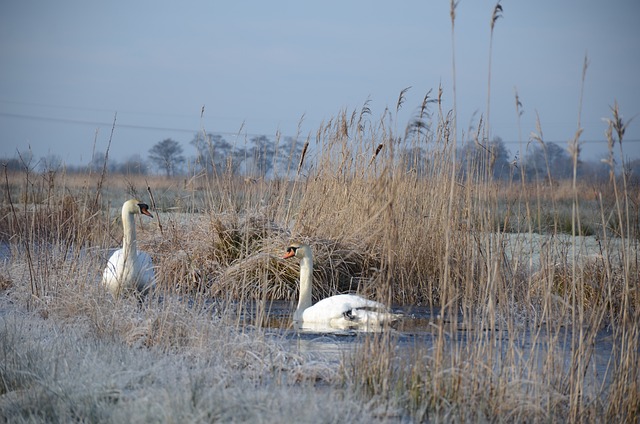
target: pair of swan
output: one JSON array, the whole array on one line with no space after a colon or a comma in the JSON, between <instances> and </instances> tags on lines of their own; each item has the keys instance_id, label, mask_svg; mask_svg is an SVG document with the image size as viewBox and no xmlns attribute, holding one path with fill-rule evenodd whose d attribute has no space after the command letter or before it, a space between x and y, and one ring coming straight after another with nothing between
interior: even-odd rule
<instances>
[{"instance_id":1,"label":"pair of swan","mask_svg":"<svg viewBox=\"0 0 640 424\"><path fill-rule=\"evenodd\" d=\"M123 239L123 247L112 254L103 272L102 283L115 297L124 292L133 289L139 294L145 295L155 287L155 274L151 258L146 252L138 251L134 216L140 214L152 217L148 205L133 198L125 202L122 207Z\"/></svg>"},{"instance_id":2,"label":"pair of swan","mask_svg":"<svg viewBox=\"0 0 640 424\"><path fill-rule=\"evenodd\" d=\"M286 250L283 259L296 258L300 260L300 290L298 304L293 317L294 323L307 327L312 327L316 328L326 326L339 329L354 328L366 328L370 329L382 326L398 319L400 315L391 312L388 307L381 303L351 294L341 294L322 299L312 306L312 290L313 256L309 245L298 243L293 243Z\"/></svg>"},{"instance_id":3,"label":"pair of swan","mask_svg":"<svg viewBox=\"0 0 640 424\"><path fill-rule=\"evenodd\" d=\"M384 304L352 294L340 294L323 299L312 306L312 290L313 256L309 245L294 242L287 248L283 259L296 258L300 260L300 289L298 305L293 317L293 321L304 326L328 326L334 328L370 328L382 326L398 319L399 315L391 312ZM123 247L112 254L103 272L102 283L115 297L127 290L135 290L140 294L145 295L155 287L155 275L151 258L146 252L138 251L134 217L139 214L154 217L148 210L148 205L132 198L122 205Z\"/></svg>"}]
</instances>

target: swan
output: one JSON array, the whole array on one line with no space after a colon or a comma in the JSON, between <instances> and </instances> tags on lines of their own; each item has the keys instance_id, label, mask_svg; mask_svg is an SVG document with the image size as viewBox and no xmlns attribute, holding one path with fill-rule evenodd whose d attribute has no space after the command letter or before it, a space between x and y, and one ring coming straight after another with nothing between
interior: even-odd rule
<instances>
[{"instance_id":1,"label":"swan","mask_svg":"<svg viewBox=\"0 0 640 424\"><path fill-rule=\"evenodd\" d=\"M125 202L122 207L122 220L124 233L123 238L123 247L112 254L103 272L102 283L116 297L125 290L134 289L140 294L145 295L155 287L155 275L151 258L147 253L137 250L137 242L134 215L141 214L153 217L148 209L148 205L134 198Z\"/></svg>"},{"instance_id":2,"label":"swan","mask_svg":"<svg viewBox=\"0 0 640 424\"><path fill-rule=\"evenodd\" d=\"M391 312L384 304L353 294L339 294L321 300L312 306L312 288L313 258L312 251L309 245L300 243L292 243L286 250L283 259L296 257L300 262L300 291L298 305L293 317L294 323L304 326L316 327L320 325L326 325L330 327L342 329L351 328L369 328L378 327L398 319L400 315Z\"/></svg>"}]
</instances>

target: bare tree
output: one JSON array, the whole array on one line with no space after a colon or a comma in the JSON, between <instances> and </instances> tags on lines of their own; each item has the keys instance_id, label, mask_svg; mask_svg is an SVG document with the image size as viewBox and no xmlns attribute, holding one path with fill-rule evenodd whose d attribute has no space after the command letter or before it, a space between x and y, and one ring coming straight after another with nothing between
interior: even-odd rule
<instances>
[{"instance_id":1,"label":"bare tree","mask_svg":"<svg viewBox=\"0 0 640 424\"><path fill-rule=\"evenodd\" d=\"M245 155L244 150L235 147L224 139L221 135L198 132L190 143L194 146L197 152L195 163L196 167L210 175L218 173L227 172L233 174L237 173Z\"/></svg>"},{"instance_id":2,"label":"bare tree","mask_svg":"<svg viewBox=\"0 0 640 424\"><path fill-rule=\"evenodd\" d=\"M145 175L148 171L148 167L146 162L142 158L139 154L132 155L122 163L115 166L116 171L122 174L130 174Z\"/></svg>"},{"instance_id":3,"label":"bare tree","mask_svg":"<svg viewBox=\"0 0 640 424\"><path fill-rule=\"evenodd\" d=\"M548 143L532 144L530 149L525 157L525 166L527 170L527 179L531 181L549 179L549 182L570 177L572 172L572 161L567 151L555 143L549 141Z\"/></svg>"},{"instance_id":4,"label":"bare tree","mask_svg":"<svg viewBox=\"0 0 640 424\"><path fill-rule=\"evenodd\" d=\"M269 177L280 176L290 170L290 162L292 157L299 158L302 152L302 143L298 140L291 137L285 137L283 144L279 138L273 140L264 135L254 137L250 140L251 144L244 152L246 155L246 159L243 164L246 175L265 178Z\"/></svg>"},{"instance_id":5,"label":"bare tree","mask_svg":"<svg viewBox=\"0 0 640 424\"><path fill-rule=\"evenodd\" d=\"M105 166L108 171L113 171L115 165L113 160L109 159L106 153L101 151L96 151L93 155L91 161L88 165L89 171L94 172L101 172Z\"/></svg>"},{"instance_id":6,"label":"bare tree","mask_svg":"<svg viewBox=\"0 0 640 424\"><path fill-rule=\"evenodd\" d=\"M43 173L51 172L55 172L61 169L63 165L62 159L58 155L50 154L41 158L40 162L40 168Z\"/></svg>"},{"instance_id":7,"label":"bare tree","mask_svg":"<svg viewBox=\"0 0 640 424\"><path fill-rule=\"evenodd\" d=\"M149 159L159 168L164 169L167 176L175 175L176 172L181 164L186 160L182 154L183 150L179 143L169 138L154 145L149 152Z\"/></svg>"},{"instance_id":8,"label":"bare tree","mask_svg":"<svg viewBox=\"0 0 640 424\"><path fill-rule=\"evenodd\" d=\"M477 173L488 176L495 180L506 180L511 177L509 158L510 153L506 148L504 141L500 137L496 136L492 141L484 144L473 142L465 144L460 152L461 163L463 163L462 172L468 177L471 172Z\"/></svg>"}]
</instances>

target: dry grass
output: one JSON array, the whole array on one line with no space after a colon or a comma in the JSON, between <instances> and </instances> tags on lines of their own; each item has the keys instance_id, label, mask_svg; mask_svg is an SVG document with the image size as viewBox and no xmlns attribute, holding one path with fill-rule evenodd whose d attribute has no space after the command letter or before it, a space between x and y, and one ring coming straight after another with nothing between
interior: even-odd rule
<instances>
[{"instance_id":1,"label":"dry grass","mask_svg":"<svg viewBox=\"0 0 640 424\"><path fill-rule=\"evenodd\" d=\"M450 146L445 140L423 139L432 149L421 176L399 165L389 148L395 136L372 124L364 127L343 115L322 130L302 161L301 175L291 180L212 179L196 188L165 179L115 184L119 176L108 176L110 192L92 193L96 180L74 176L29 174L6 175L1 232L12 260L3 264L3 328L2 408L5 419L35 421L47 417L53 420L116 421L201 419L278 421L263 411L280 411L278 417L294 417L297 403L315 400L305 416L308 421L336 421L343 413L358 421L455 419L512 421L607 420L634 421L638 416L638 303L637 234L627 239L625 211L614 220L618 201L578 197L583 217L599 217L600 250L589 256L574 250L571 236L560 236L574 200L571 188L553 192L543 187L497 186L490 182L457 181L451 210L448 206L450 195ZM442 312L432 323L433 337L398 352L401 334L388 332L365 337L339 364L324 362L291 349L260 326L268 321L269 300L296 300L297 265L278 259L292 238L311 243L315 252L316 297L352 290L397 305L431 305ZM151 298L141 309L134 299L111 299L97 283L110 249L119 245L122 234L117 205L130 195L145 198L149 186L156 200L181 199L154 210L159 220L138 220L139 246L151 254L158 268L160 301ZM604 330L614 350L604 383L593 388L594 346ZM507 250L506 228L521 228L548 235L538 245ZM339 404L329 412L319 409L318 397ZM522 339L545 349L523 347ZM429 137L447 132L440 128Z\"/></svg>"},{"instance_id":2,"label":"dry grass","mask_svg":"<svg viewBox=\"0 0 640 424\"><path fill-rule=\"evenodd\" d=\"M291 171L289 178L246 179L226 174L175 179L98 174L84 176L53 172L4 173L0 213L0 235L3 251L0 278L0 418L13 422L85 422L188 421L312 422L467 421L542 422L572 421L637 422L640 418L640 299L638 191L623 178L598 187L574 179L554 186L513 181L497 184L485 176L489 163L476 163L463 180L456 159L456 111L442 111L442 89L436 99L425 97L418 119L399 131L395 115L387 110L376 122L366 102L361 110L342 111L306 141L302 155L285 157ZM290 346L290 333L268 329L270 300L296 300L298 266L278 259L291 238L311 243L315 254L316 298L352 290L391 304L437 308L426 332L407 346L406 335L392 330L358 337L336 364ZM122 233L118 207L133 195L155 206L155 221L137 221L139 246L153 256L159 279L158 295L142 305L130 298L113 299L97 284L110 250L120 245ZM612 159L616 143L622 151L625 123L615 105L607 134ZM580 120L570 148L575 165L580 155ZM584 236L597 236L598 250L583 251ZM537 241L515 245L509 231ZM598 363L601 345L609 348L605 365ZM405 153L419 147L426 155L412 158ZM404 104L404 89L396 105L396 112ZM496 5L491 31L500 11ZM452 1L452 24L457 3Z\"/></svg>"}]
</instances>

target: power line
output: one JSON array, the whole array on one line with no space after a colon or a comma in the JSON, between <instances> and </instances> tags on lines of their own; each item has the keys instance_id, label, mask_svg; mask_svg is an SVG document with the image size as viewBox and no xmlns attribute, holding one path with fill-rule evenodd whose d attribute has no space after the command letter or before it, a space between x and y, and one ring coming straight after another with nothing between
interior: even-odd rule
<instances>
[{"instance_id":1,"label":"power line","mask_svg":"<svg viewBox=\"0 0 640 424\"><path fill-rule=\"evenodd\" d=\"M33 115L0 112L0 116L19 119L52 122L64 123L80 125L101 126L112 126L114 122L88 121L64 118L57 118ZM194 129L163 127L150 126L130 124L116 123L116 128L123 128L154 131L164 131L185 133L194 134L200 132L200 130ZM255 136L261 136L265 134L216 131L213 133L218 134L232 136L240 135Z\"/></svg>"},{"instance_id":2,"label":"power line","mask_svg":"<svg viewBox=\"0 0 640 424\"><path fill-rule=\"evenodd\" d=\"M0 116L19 119L52 122L64 123L80 125L101 126L111 127L114 122L88 121L64 118L57 118L33 115L0 112ZM116 123L116 128L123 128L152 131L163 131L195 134L201 131L196 129L175 128L169 127L160 127L143 125ZM253 137L257 137L265 134L251 133L228 132L222 131L212 131L211 133L230 136L244 135ZM599 140L580 140L580 144L592 144L599 143L604 144L607 140L601 139ZM545 143L554 143L559 144L567 142L569 140L545 140ZM503 143L508 144L528 143L530 141L510 141L502 140ZM640 142L640 139L624 139L624 143L635 143Z\"/></svg>"}]
</instances>

